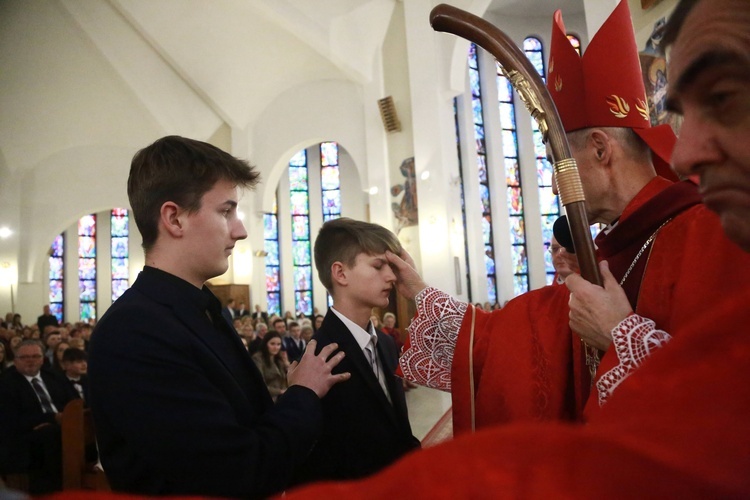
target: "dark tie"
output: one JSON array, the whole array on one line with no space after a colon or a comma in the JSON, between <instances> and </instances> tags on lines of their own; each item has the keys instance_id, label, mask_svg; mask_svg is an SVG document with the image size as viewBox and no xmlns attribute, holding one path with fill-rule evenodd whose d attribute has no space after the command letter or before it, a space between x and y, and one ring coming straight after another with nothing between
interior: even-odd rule
<instances>
[{"instance_id":1,"label":"dark tie","mask_svg":"<svg viewBox=\"0 0 750 500\"><path fill-rule=\"evenodd\" d=\"M43 412L46 413L54 413L54 408L53 410L52 404L47 394L42 386L40 382L37 378L33 378L31 381L32 386L40 400Z\"/></svg>"}]
</instances>

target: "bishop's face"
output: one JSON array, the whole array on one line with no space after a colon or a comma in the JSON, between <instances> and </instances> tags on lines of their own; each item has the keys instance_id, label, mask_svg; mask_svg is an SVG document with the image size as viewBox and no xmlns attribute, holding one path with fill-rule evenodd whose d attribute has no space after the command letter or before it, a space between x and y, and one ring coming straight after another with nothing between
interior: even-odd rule
<instances>
[{"instance_id":1,"label":"bishop's face","mask_svg":"<svg viewBox=\"0 0 750 500\"><path fill-rule=\"evenodd\" d=\"M682 175L698 175L700 179L700 190L707 207L719 214L723 229L729 237L746 251L750 251L750 5L747 0L702 0L688 16L672 49L668 66L670 86L668 101L669 108L683 116L683 122L672 158L674 169Z\"/></svg>"}]
</instances>

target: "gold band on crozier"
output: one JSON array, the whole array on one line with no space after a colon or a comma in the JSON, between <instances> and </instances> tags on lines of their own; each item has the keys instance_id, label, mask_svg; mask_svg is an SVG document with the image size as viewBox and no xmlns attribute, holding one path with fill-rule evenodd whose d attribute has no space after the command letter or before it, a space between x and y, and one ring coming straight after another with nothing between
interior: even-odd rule
<instances>
[{"instance_id":1,"label":"gold band on crozier","mask_svg":"<svg viewBox=\"0 0 750 500\"><path fill-rule=\"evenodd\" d=\"M554 163L554 169L558 191L562 205L565 206L572 203L586 200L585 198L575 159L569 158Z\"/></svg>"}]
</instances>

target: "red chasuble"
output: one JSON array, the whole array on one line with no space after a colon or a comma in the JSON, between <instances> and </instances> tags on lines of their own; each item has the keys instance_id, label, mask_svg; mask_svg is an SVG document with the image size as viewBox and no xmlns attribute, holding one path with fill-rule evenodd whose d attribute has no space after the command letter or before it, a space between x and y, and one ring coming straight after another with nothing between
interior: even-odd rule
<instances>
[{"instance_id":1,"label":"red chasuble","mask_svg":"<svg viewBox=\"0 0 750 500\"><path fill-rule=\"evenodd\" d=\"M616 349L614 343L603 357L589 398L590 378L579 338L568 327L567 287L553 285L517 297L501 310L490 313L476 311L473 337L471 333L472 307L467 310L458 336L451 371L455 435L472 430L472 414L477 428L501 423L552 420L581 421L599 411L600 406L622 381L634 372L632 359L642 357L648 348L636 339L627 339ZM600 257L607 260L618 282L631 269L623 285L636 313L655 322L655 327L672 335L710 309L720 306L734 295L750 288L750 257L726 238L717 216L700 204L696 186L690 182L672 183L658 176L644 187L628 206L613 229L597 239ZM608 377L597 387L596 383L605 373Z\"/></svg>"},{"instance_id":2,"label":"red chasuble","mask_svg":"<svg viewBox=\"0 0 750 500\"><path fill-rule=\"evenodd\" d=\"M750 494L750 368L750 288L724 296L720 307L703 307L673 330L673 340L626 380L610 400L585 426L557 424L518 424L489 428L409 455L383 472L364 481L315 485L290 494L286 498L527 498L749 498Z\"/></svg>"}]
</instances>

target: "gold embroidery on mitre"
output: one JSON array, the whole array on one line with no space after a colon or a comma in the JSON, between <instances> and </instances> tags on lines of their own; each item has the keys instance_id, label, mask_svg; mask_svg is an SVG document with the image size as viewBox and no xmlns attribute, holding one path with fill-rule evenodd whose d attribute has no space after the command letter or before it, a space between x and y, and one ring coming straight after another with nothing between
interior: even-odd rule
<instances>
[{"instance_id":1,"label":"gold embroidery on mitre","mask_svg":"<svg viewBox=\"0 0 750 500\"><path fill-rule=\"evenodd\" d=\"M554 71L554 58L552 57L550 58L549 69L549 74L553 73Z\"/></svg>"},{"instance_id":2,"label":"gold embroidery on mitre","mask_svg":"<svg viewBox=\"0 0 750 500\"><path fill-rule=\"evenodd\" d=\"M555 79L555 83L554 83L556 92L560 92L562 90L563 84L562 78L558 75Z\"/></svg>"},{"instance_id":3,"label":"gold embroidery on mitre","mask_svg":"<svg viewBox=\"0 0 750 500\"><path fill-rule=\"evenodd\" d=\"M623 118L627 117L630 111L630 107L626 101L622 98L614 94L609 97L607 97L606 101L608 105L611 112L618 118Z\"/></svg>"},{"instance_id":4,"label":"gold embroidery on mitre","mask_svg":"<svg viewBox=\"0 0 750 500\"><path fill-rule=\"evenodd\" d=\"M650 122L650 118L647 104L644 100L638 99L636 101L636 109L639 113L646 121Z\"/></svg>"}]
</instances>

